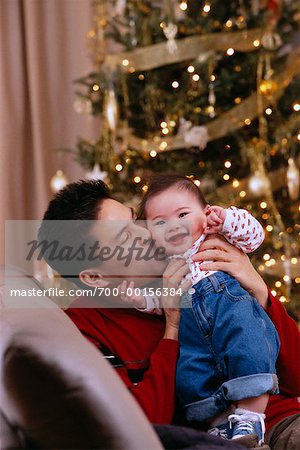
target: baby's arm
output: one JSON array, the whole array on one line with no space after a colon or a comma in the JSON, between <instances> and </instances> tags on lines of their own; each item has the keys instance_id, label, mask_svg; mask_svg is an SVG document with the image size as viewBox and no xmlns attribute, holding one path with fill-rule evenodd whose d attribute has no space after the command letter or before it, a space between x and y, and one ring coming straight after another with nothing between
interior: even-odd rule
<instances>
[{"instance_id":1,"label":"baby's arm","mask_svg":"<svg viewBox=\"0 0 300 450\"><path fill-rule=\"evenodd\" d=\"M160 306L159 298L155 294L151 295L142 295L144 294L137 295L133 282L130 282L128 285L125 279L118 287L120 293L120 297L123 302L129 307L133 307L137 309L142 312L152 314L163 315L162 310Z\"/></svg>"},{"instance_id":2,"label":"baby's arm","mask_svg":"<svg viewBox=\"0 0 300 450\"><path fill-rule=\"evenodd\" d=\"M264 231L262 226L248 211L241 209L232 206L226 210L218 206L209 207L207 219L209 230L205 233L217 232L224 235L224 236L229 242L247 253L253 252L260 246L264 239ZM218 225L210 225L211 221L210 216L214 213L213 218L217 214L220 220Z\"/></svg>"},{"instance_id":3,"label":"baby's arm","mask_svg":"<svg viewBox=\"0 0 300 450\"><path fill-rule=\"evenodd\" d=\"M262 225L247 211L233 206L226 210L226 218L223 224L222 234L225 236L228 241L245 252L248 253L255 251L262 243L265 236Z\"/></svg>"}]
</instances>

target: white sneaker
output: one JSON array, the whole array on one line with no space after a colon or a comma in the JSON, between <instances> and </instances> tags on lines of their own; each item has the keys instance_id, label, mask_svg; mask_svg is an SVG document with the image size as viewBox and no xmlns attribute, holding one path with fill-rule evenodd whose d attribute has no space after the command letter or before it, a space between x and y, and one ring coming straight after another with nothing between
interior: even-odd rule
<instances>
[{"instance_id":1,"label":"white sneaker","mask_svg":"<svg viewBox=\"0 0 300 450\"><path fill-rule=\"evenodd\" d=\"M256 435L258 441L258 445L262 445L264 441L265 429L265 424L264 420L265 418L265 414L257 413L245 410L237 409L235 413L229 416L228 419L232 428L232 435L231 439L240 439L244 440L247 436Z\"/></svg>"}]
</instances>

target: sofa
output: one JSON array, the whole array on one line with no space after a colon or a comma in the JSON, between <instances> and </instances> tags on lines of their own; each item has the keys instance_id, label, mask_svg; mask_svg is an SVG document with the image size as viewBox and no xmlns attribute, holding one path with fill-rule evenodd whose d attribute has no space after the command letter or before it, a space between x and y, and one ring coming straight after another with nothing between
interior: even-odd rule
<instances>
[{"instance_id":1,"label":"sofa","mask_svg":"<svg viewBox=\"0 0 300 450\"><path fill-rule=\"evenodd\" d=\"M0 440L0 450L34 449L160 450L164 448L168 449L211 450L238 450L244 448L236 444L189 428L161 424L154 427L149 423L143 412L105 358L103 354L83 336L60 307L46 296L11 296L11 289L19 289L27 292L33 288L42 289L38 282L18 269L11 268L0 271Z\"/></svg>"},{"instance_id":2,"label":"sofa","mask_svg":"<svg viewBox=\"0 0 300 450\"><path fill-rule=\"evenodd\" d=\"M15 269L8 269L5 274L1 270L1 372L0 389L1 401L0 422L0 446L1 450L30 448L49 449L117 449L123 450L162 449L161 444L144 414L107 361L99 355L99 351L83 337L79 331L59 307L47 297L11 297L10 288L30 289L34 287L40 287L35 280Z\"/></svg>"}]
</instances>

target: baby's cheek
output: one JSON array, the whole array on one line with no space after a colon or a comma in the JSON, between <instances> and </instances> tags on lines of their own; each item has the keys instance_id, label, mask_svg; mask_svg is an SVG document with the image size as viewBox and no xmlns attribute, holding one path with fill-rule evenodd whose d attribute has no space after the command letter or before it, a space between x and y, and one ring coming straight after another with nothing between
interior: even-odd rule
<instances>
[{"instance_id":1,"label":"baby's cheek","mask_svg":"<svg viewBox=\"0 0 300 450\"><path fill-rule=\"evenodd\" d=\"M163 230L158 230L154 228L148 230L151 232L152 238L155 242L156 247L159 246L164 246L165 244L165 240Z\"/></svg>"},{"instance_id":2,"label":"baby's cheek","mask_svg":"<svg viewBox=\"0 0 300 450\"><path fill-rule=\"evenodd\" d=\"M193 220L192 229L193 241L197 240L203 232L207 225L207 220L205 216L203 217L198 217Z\"/></svg>"}]
</instances>

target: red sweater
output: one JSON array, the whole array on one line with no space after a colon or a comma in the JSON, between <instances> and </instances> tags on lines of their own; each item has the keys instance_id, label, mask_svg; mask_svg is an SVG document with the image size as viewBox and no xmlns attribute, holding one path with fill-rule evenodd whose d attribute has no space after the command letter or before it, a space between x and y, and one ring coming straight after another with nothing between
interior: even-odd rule
<instances>
[{"instance_id":1,"label":"red sweater","mask_svg":"<svg viewBox=\"0 0 300 450\"><path fill-rule=\"evenodd\" d=\"M112 309L78 308L73 307L65 311L84 335L99 348L104 345L123 361L125 365L116 369L121 378L142 408L150 421L154 423L171 423L174 411L175 374L178 351L178 341L163 338L165 324L162 316L150 315L131 309ZM300 344L300 334L294 321L289 317L281 303L270 294L271 305L266 311L276 327L281 341L281 347L277 365L277 370L280 386L280 395L271 396L266 411L267 419L266 423L268 429L285 417L300 412L300 404L297 399L300 395L300 366L299 362ZM129 369L147 369L141 382L135 385L130 381L128 374Z\"/></svg>"}]
</instances>

